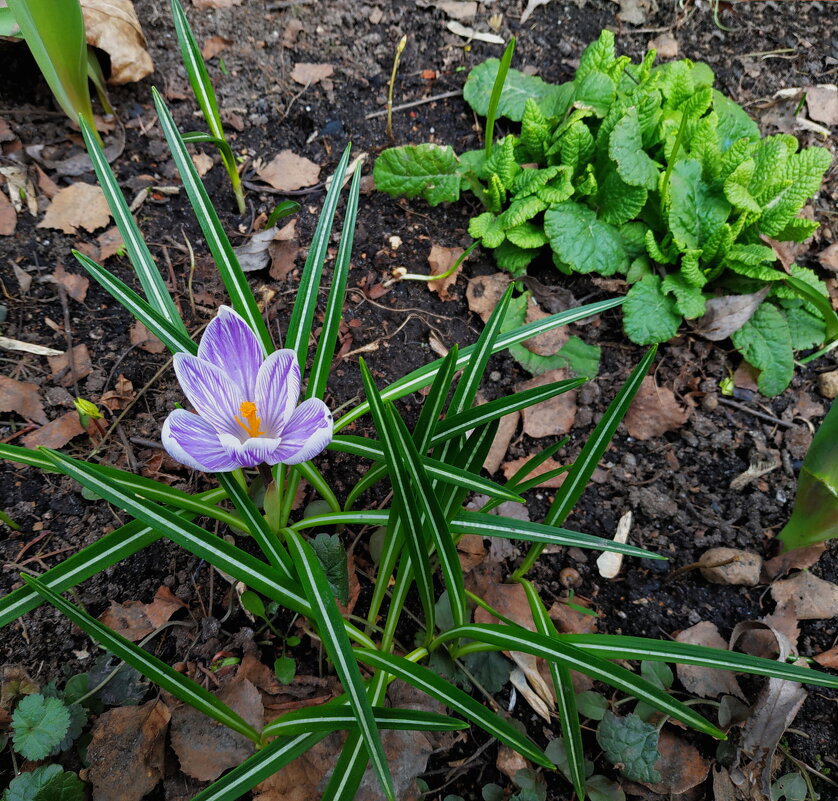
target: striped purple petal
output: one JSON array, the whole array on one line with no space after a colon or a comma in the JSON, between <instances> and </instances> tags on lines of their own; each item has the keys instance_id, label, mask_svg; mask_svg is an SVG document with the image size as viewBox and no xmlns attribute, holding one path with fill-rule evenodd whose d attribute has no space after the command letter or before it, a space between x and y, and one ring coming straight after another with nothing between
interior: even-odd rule
<instances>
[{"instance_id":1,"label":"striped purple petal","mask_svg":"<svg viewBox=\"0 0 838 801\"><path fill-rule=\"evenodd\" d=\"M201 340L197 357L218 367L243 390L246 399L253 399L257 376L264 357L264 352L257 337L241 316L228 306L221 306L216 317L210 322Z\"/></svg>"},{"instance_id":2,"label":"striped purple petal","mask_svg":"<svg viewBox=\"0 0 838 801\"><path fill-rule=\"evenodd\" d=\"M161 435L162 444L169 455L179 462L191 468L205 472L223 472L232 471L240 466L222 445L216 432L205 420L194 414L178 408L170 413L163 425Z\"/></svg>"},{"instance_id":3,"label":"striped purple petal","mask_svg":"<svg viewBox=\"0 0 838 801\"><path fill-rule=\"evenodd\" d=\"M234 460L238 467L254 467L263 462L271 463L271 457L280 444L281 440L277 438L265 437L250 438L242 442L236 438L222 433L219 438L222 446L230 459Z\"/></svg>"},{"instance_id":4,"label":"striped purple petal","mask_svg":"<svg viewBox=\"0 0 838 801\"><path fill-rule=\"evenodd\" d=\"M263 431L270 435L279 435L292 416L299 397L301 378L295 352L289 349L275 351L266 359L259 370L255 391L255 399Z\"/></svg>"},{"instance_id":5,"label":"striped purple petal","mask_svg":"<svg viewBox=\"0 0 838 801\"><path fill-rule=\"evenodd\" d=\"M313 398L305 401L294 411L281 434L281 443L266 461L270 464L282 463L289 464L299 464L312 458L321 452L332 439L333 431L333 419L330 411L322 400Z\"/></svg>"},{"instance_id":6,"label":"striped purple petal","mask_svg":"<svg viewBox=\"0 0 838 801\"><path fill-rule=\"evenodd\" d=\"M244 437L244 431L235 418L241 414L241 403L249 399L242 395L242 390L225 373L222 369L209 362L189 354L177 353L174 357L174 368L182 390L200 416L218 433L226 433L239 438Z\"/></svg>"}]
</instances>

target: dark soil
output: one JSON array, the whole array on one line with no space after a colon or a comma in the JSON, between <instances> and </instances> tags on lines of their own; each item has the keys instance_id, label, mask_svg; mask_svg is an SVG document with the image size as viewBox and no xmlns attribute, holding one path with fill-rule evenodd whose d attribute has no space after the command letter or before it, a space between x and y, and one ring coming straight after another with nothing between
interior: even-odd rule
<instances>
[{"instance_id":1,"label":"dark soil","mask_svg":"<svg viewBox=\"0 0 838 801\"><path fill-rule=\"evenodd\" d=\"M741 547L769 556L777 552L773 538L790 515L799 464L827 403L817 392L817 373L837 368L835 352L797 371L791 387L776 399L745 396L737 409L720 401L716 388L740 359L727 342L715 345L686 335L662 347L653 369L658 385L670 387L693 411L683 428L647 442L633 441L622 427L567 526L610 538L623 512L633 511L632 542L669 556L669 562L629 559L614 582L600 579L593 554L561 551L544 557L533 575L548 597L562 595L557 572L571 565L583 579L576 592L596 606L600 631L665 638L702 620L712 620L726 637L735 625L773 611L767 589L708 585L697 572L669 575L713 546ZM221 106L240 125L229 130L237 153L268 161L285 147L318 163L328 176L347 142L374 158L388 144L383 117L366 118L383 107L395 45L403 33L410 34L396 85L396 104L461 89L468 68L500 52L498 46L466 41L446 30L446 15L429 2L355 3L338 0L296 4L251 0L243 7L189 12L199 42L217 34L233 41L222 54L229 75L210 62ZM553 1L519 25L521 4L500 0L480 7L474 26L487 31L489 15L501 15L499 34L518 36L514 66L533 68L549 82L567 81L585 44L609 26L618 32L618 49L637 58L660 32L672 31L683 56L712 65L718 88L755 113L778 89L835 81L838 45L834 35L836 12L827 2L720 4L727 32L716 27L708 3L665 4L640 28L618 23L618 6L605 0ZM351 322L352 351L371 345L363 354L382 386L432 359L431 334L448 347L473 343L483 324L467 310L463 277L445 303L420 283L398 283L381 296L368 290L387 281L395 266L426 273L430 245L466 246L469 202L436 209L370 192L362 196L345 319ZM184 490L204 489L203 478L186 472L152 448L164 416L182 396L165 357L131 346L128 315L92 282L84 302L67 301L72 343L88 345L94 370L75 387L58 387L42 357L2 351L3 374L40 384L50 420L68 411L76 394L96 401L124 374L138 394L136 402L97 457L108 463L166 477ZM218 651L236 649L249 622L236 613L219 627L228 605L227 590L195 557L161 541L79 587L76 599L96 616L112 601L150 600L163 584L189 605L197 629L170 629L156 640L156 652L171 663L188 657L206 665ZM22 527L0 542L0 592L18 586L21 566L39 573L119 525L119 511L85 499L72 481L16 465L0 464L3 510ZM157 72L141 84L113 88L112 99L125 126L125 149L112 165L130 201L144 185L174 186L178 180L149 100L152 83L165 93L182 131L201 127L180 61L166 3L136 0ZM20 214L15 236L0 239L0 271L8 313L2 335L65 350L65 312L54 284L40 280L62 263L69 272L80 272L68 250L93 236L74 237L35 227L39 217ZM191 331L202 326L225 299L184 194L152 193L137 215L139 224L178 298ZM55 108L23 47L2 47L0 53L0 112L24 147L44 145L43 157L58 158L77 151L78 138ZM1 662L23 664L40 683L89 668L92 643L50 607L41 607L0 632ZM623 337L618 313L611 311L576 332L603 349L601 375L580 393L576 428L559 458L571 459L643 352ZM393 114L396 143L435 141L463 150L480 146L479 126L461 97L451 97ZM785 739L797 759L826 772L838 748L836 692L813 691ZM225 174L217 161L204 180L235 243L281 197L251 191L248 214L237 218ZM267 317L273 332L283 331L295 297L299 269L281 283L255 273L256 296L268 298ZM483 782L509 783L494 767L496 751L490 747L435 798L451 793L477 800ZM833 167L813 209L822 224L804 264L838 235L838 175ZM333 409L362 394L356 354L338 363L328 385ZM830 649L838 633L835 620L803 621L799 647L804 656ZM487 394L498 397L529 376L508 356L499 354L490 365ZM359 465L328 452L317 462L340 493L358 480ZM302 87L289 78L297 62L330 62L336 67L331 84ZM783 466L734 492L729 483L769 449L778 452ZM432 760L428 782L433 792L450 761L470 758L485 739L479 736ZM582 278L566 280L546 267L535 275L546 284L563 283L587 303L608 294ZM309 242L324 193L304 194L297 232L302 246ZM25 421L7 413L0 421L0 441L17 442ZM838 555L833 545L812 572L838 582ZM465 276L496 272L490 256L476 252L466 265ZM550 501L548 489L530 493L530 517L540 521ZM187 289L189 262L185 238L195 247L194 317ZM507 456L516 459L546 444L519 437ZM131 286L137 285L126 259L114 256L108 265ZM22 292L9 263L21 265L34 279L28 292ZM522 715L540 741L560 730ZM79 436L64 451L84 459L93 445ZM566 783L551 779L550 799L569 798ZM282 45L292 18L302 23L293 45ZM406 397L401 406L410 422L422 399ZM33 163L24 152L7 152L0 162ZM837 790L821 782L822 798L836 797ZM697 740L705 756L713 757L713 743ZM760 411L781 423L755 418L747 409ZM600 758L596 770L615 774ZM590 758L600 753L591 738Z\"/></svg>"}]
</instances>

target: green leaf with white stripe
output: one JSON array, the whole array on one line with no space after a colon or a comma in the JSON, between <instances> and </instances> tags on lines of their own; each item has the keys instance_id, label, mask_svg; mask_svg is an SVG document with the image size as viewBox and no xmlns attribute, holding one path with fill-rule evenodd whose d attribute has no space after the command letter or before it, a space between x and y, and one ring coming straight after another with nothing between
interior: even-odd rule
<instances>
[{"instance_id":1,"label":"green leaf with white stripe","mask_svg":"<svg viewBox=\"0 0 838 801\"><path fill-rule=\"evenodd\" d=\"M79 124L96 175L124 244L129 259L136 273L148 301L152 308L184 336L189 337L188 332L124 197L105 155L94 134L83 120Z\"/></svg>"},{"instance_id":2,"label":"green leaf with white stripe","mask_svg":"<svg viewBox=\"0 0 838 801\"><path fill-rule=\"evenodd\" d=\"M322 330L319 337L306 392L306 398L323 398L335 351L341 320L355 231L355 227L359 203L361 167L358 163L350 187L344 219L342 234L337 254L324 316Z\"/></svg>"},{"instance_id":3,"label":"green leaf with white stripe","mask_svg":"<svg viewBox=\"0 0 838 801\"><path fill-rule=\"evenodd\" d=\"M471 624L447 630L438 637L439 643L464 638L477 641L456 649L457 656L484 650L502 650L519 651L564 664L569 669L576 670L647 703L662 712L700 731L725 740L725 734L706 719L659 688L633 673L600 657L569 644L564 637L549 637L515 626L492 624Z\"/></svg>"},{"instance_id":4,"label":"green leaf with white stripe","mask_svg":"<svg viewBox=\"0 0 838 801\"><path fill-rule=\"evenodd\" d=\"M148 330L164 343L172 353L183 352L197 354L198 346L182 328L171 323L135 292L114 275L85 255L74 250L73 254L76 259L99 284L136 319L140 321Z\"/></svg>"},{"instance_id":5,"label":"green leaf with white stripe","mask_svg":"<svg viewBox=\"0 0 838 801\"><path fill-rule=\"evenodd\" d=\"M570 670L567 666L556 661L549 661L549 665L555 691L562 734L568 760L568 771L578 799L585 799L585 786L586 780L584 751L577 705ZM524 588L537 631L544 636L553 637L557 635L557 631L542 602L534 585L525 579L519 582Z\"/></svg>"},{"instance_id":6,"label":"green leaf with white stripe","mask_svg":"<svg viewBox=\"0 0 838 801\"><path fill-rule=\"evenodd\" d=\"M370 759L383 789L390 800L395 801L391 775L364 682L328 580L314 552L301 536L291 529L286 529L286 540L301 580L324 646L333 664L346 693Z\"/></svg>"},{"instance_id":7,"label":"green leaf with white stripe","mask_svg":"<svg viewBox=\"0 0 838 801\"><path fill-rule=\"evenodd\" d=\"M260 340L266 352L270 354L274 349L271 338L246 279L211 201L198 175L196 168L165 103L157 90L153 88L152 93L161 128L167 141L181 179L216 266L229 295L233 307L245 320Z\"/></svg>"},{"instance_id":8,"label":"green leaf with white stripe","mask_svg":"<svg viewBox=\"0 0 838 801\"><path fill-rule=\"evenodd\" d=\"M624 296L590 304L555 314L519 327L498 337L490 352L497 353L519 343L556 328L590 317L621 305L625 300ZM382 400L395 400L431 384L436 374L443 364L443 360L439 359L420 368L399 379L381 391ZM339 431L369 411L369 401L360 404L336 421L334 430ZM456 368L461 369L467 365L477 345L471 345L460 350L456 362Z\"/></svg>"},{"instance_id":9,"label":"green leaf with white stripe","mask_svg":"<svg viewBox=\"0 0 838 801\"><path fill-rule=\"evenodd\" d=\"M73 622L104 647L157 685L183 702L257 743L261 740L260 734L233 710L201 686L114 631L68 601L35 578L22 573L22 579Z\"/></svg>"},{"instance_id":10,"label":"green leaf with white stripe","mask_svg":"<svg viewBox=\"0 0 838 801\"><path fill-rule=\"evenodd\" d=\"M330 240L333 222L350 154L350 147L348 144L339 162L325 198L301 277L295 301L287 329L285 347L294 350L302 373L305 374L310 337L319 294L321 278ZM319 381L323 382L322 367Z\"/></svg>"},{"instance_id":11,"label":"green leaf with white stripe","mask_svg":"<svg viewBox=\"0 0 838 801\"><path fill-rule=\"evenodd\" d=\"M487 709L472 697L446 681L430 670L403 658L375 650L355 649L356 656L359 661L402 679L423 692L441 702L526 758L545 768L554 768L554 766L538 747L526 736L504 719Z\"/></svg>"}]
</instances>

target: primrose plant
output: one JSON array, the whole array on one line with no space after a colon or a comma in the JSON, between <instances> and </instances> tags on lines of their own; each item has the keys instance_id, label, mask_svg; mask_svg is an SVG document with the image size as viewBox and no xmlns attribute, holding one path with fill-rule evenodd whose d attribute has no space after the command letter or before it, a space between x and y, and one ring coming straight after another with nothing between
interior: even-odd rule
<instances>
[{"instance_id":1,"label":"primrose plant","mask_svg":"<svg viewBox=\"0 0 838 801\"><path fill-rule=\"evenodd\" d=\"M334 421L323 400L340 325L359 199L361 170L354 173L346 205L343 231L327 290L322 279L333 222L349 160L349 149L342 155L325 201L286 329L285 349L277 350L223 228L163 99L153 92L159 120L206 241L230 297L196 345L180 316L90 128L82 124L86 144L145 297L83 254L74 254L92 277L170 348L183 391L196 413L175 409L163 424L162 443L177 460L208 475L212 487L196 495L108 465L82 461L53 450L0 445L2 457L68 476L133 519L39 576L23 575L24 585L0 600L0 625L8 624L46 600L105 648L167 692L255 743L254 754L195 796L195 801L229 801L241 796L337 729L348 733L323 792L328 799L353 799L369 763L389 799L397 795L380 735L384 729L441 730L478 726L543 769L555 767L537 740L433 669L443 662L490 659L484 652L514 651L546 659L550 666L554 696L549 699L562 735L562 768L580 799L599 791L602 777L588 777L571 670L578 671L698 730L721 739L725 733L659 685L625 667L627 661L681 662L836 687L838 678L794 665L687 644L623 636L557 634L529 571L546 545L609 550L632 556L662 558L643 549L562 528L654 359L654 347L635 368L570 467L544 522L524 521L488 512L503 501L522 502L522 494L543 480L530 475L557 447L548 448L503 485L480 475L500 417L580 386L584 379L563 380L475 406L476 392L492 355L535 336L620 305L621 299L601 301L503 331L512 288L503 296L477 341L380 388L363 361L359 367L366 397ZM247 606L263 615L268 607L306 618L344 689L329 703L279 715L261 729L253 726L200 684L104 625L61 594L164 537L247 587ZM535 631L520 626L467 588L455 545L465 534L527 542L527 554L509 578L525 589ZM373 529L384 530L373 586L361 618L342 614L316 542L327 531ZM341 503L312 459L324 448L370 461L371 467ZM387 687L396 680L409 683L451 710L446 714L388 707ZM429 385L423 408L412 431L398 413L395 400ZM326 506L326 511L294 515L291 505L303 477ZM386 481L393 496L388 508L367 508L361 502L377 483ZM415 598L420 610L411 645L399 645L397 634ZM367 413L378 435L368 438L345 432ZM483 607L501 622L476 625L471 616L475 606ZM470 492L490 497L479 512L463 508ZM318 338L312 332L321 290L327 295ZM259 556L230 542L244 530ZM214 521L215 533L196 522L199 517Z\"/></svg>"},{"instance_id":2,"label":"primrose plant","mask_svg":"<svg viewBox=\"0 0 838 801\"><path fill-rule=\"evenodd\" d=\"M500 61L492 58L470 70L463 97L477 114L486 116L485 148L456 154L451 147L428 143L387 149L375 162L376 187L394 196L422 197L431 205L459 200L462 191L471 191L484 208L469 223L469 233L494 253L497 264L518 277L534 260L547 258L564 274L591 273L623 279L628 287L623 316L625 333L635 343L648 344L671 340L685 321L713 340L731 337L736 348L759 372L759 390L768 396L782 392L792 378L795 352L838 341L838 320L824 283L813 270L796 264L782 265L772 242L804 242L819 225L798 215L817 190L831 162L830 151L819 146L800 149L796 138L785 134L761 137L759 129L742 108L713 88L714 74L707 65L685 59L657 65L652 50L639 65L615 53L614 35L607 30L584 51L574 79L558 86L510 68L513 41ZM493 142L495 120L501 117L521 125L519 130Z\"/></svg>"}]
</instances>

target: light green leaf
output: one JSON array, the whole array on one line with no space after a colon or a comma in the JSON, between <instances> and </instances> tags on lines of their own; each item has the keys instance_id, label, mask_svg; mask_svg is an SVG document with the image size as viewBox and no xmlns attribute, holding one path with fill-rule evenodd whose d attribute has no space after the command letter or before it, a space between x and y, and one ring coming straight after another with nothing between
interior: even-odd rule
<instances>
[{"instance_id":1,"label":"light green leaf","mask_svg":"<svg viewBox=\"0 0 838 801\"><path fill-rule=\"evenodd\" d=\"M675 299L665 294L662 290L660 278L656 275L647 275L632 285L628 292L624 306L623 325L627 336L634 342L641 344L650 344L667 341L675 336L682 321L682 316L678 311Z\"/></svg>"},{"instance_id":2,"label":"light green leaf","mask_svg":"<svg viewBox=\"0 0 838 801\"><path fill-rule=\"evenodd\" d=\"M680 273L670 273L664 279L661 285L661 292L670 293L676 297L676 310L687 319L694 319L702 316L706 309L706 300L701 288L689 283Z\"/></svg>"},{"instance_id":3,"label":"light green leaf","mask_svg":"<svg viewBox=\"0 0 838 801\"><path fill-rule=\"evenodd\" d=\"M373 173L376 188L393 196L421 197L432 206L445 202L456 202L460 195L460 166L458 158L451 147L425 143L418 145L410 145L384 150L375 162Z\"/></svg>"},{"instance_id":4,"label":"light green leaf","mask_svg":"<svg viewBox=\"0 0 838 801\"><path fill-rule=\"evenodd\" d=\"M576 272L585 273L596 272L602 275L612 275L618 272L625 272L628 267L628 261L623 243L618 230L612 226L597 219L596 211L577 203L568 201L552 207L545 212L544 226L553 251Z\"/></svg>"},{"instance_id":5,"label":"light green leaf","mask_svg":"<svg viewBox=\"0 0 838 801\"><path fill-rule=\"evenodd\" d=\"M476 239L480 239L485 247L492 248L497 248L503 243L506 237L503 220L490 212L487 211L470 220L468 227L468 232L470 236Z\"/></svg>"},{"instance_id":6,"label":"light green leaf","mask_svg":"<svg viewBox=\"0 0 838 801\"><path fill-rule=\"evenodd\" d=\"M558 94L558 87L547 83L537 76L527 75L515 69L509 69L503 88L498 106L497 115L520 122L522 120L527 100L532 98L546 116L553 116ZM491 58L471 69L464 87L463 96L476 113L484 117L488 114L489 103L500 63L499 59Z\"/></svg>"},{"instance_id":7,"label":"light green leaf","mask_svg":"<svg viewBox=\"0 0 838 801\"><path fill-rule=\"evenodd\" d=\"M578 120L568 127L560 140L560 152L562 164L569 165L575 173L590 160L594 150L594 140L589 128L582 120Z\"/></svg>"},{"instance_id":8,"label":"light green leaf","mask_svg":"<svg viewBox=\"0 0 838 801\"><path fill-rule=\"evenodd\" d=\"M614 80L606 74L598 70L593 70L582 78L576 77L573 83L574 87L573 103L575 108L591 109L597 117L604 118L614 103L616 96L616 86Z\"/></svg>"},{"instance_id":9,"label":"light green leaf","mask_svg":"<svg viewBox=\"0 0 838 801\"><path fill-rule=\"evenodd\" d=\"M526 222L507 230L506 235L510 242L522 249L536 249L546 245L549 241L544 231L543 226L539 226L530 222Z\"/></svg>"},{"instance_id":10,"label":"light green leaf","mask_svg":"<svg viewBox=\"0 0 838 801\"><path fill-rule=\"evenodd\" d=\"M525 104L521 122L521 142L524 146L533 160L541 162L544 158L544 153L550 131L547 118L538 105L534 98L528 98Z\"/></svg>"},{"instance_id":11,"label":"light green leaf","mask_svg":"<svg viewBox=\"0 0 838 801\"><path fill-rule=\"evenodd\" d=\"M811 311L804 305L792 306L784 306L784 311L788 325L794 350L806 350L824 342L826 338L826 328L822 318Z\"/></svg>"},{"instance_id":12,"label":"light green leaf","mask_svg":"<svg viewBox=\"0 0 838 801\"><path fill-rule=\"evenodd\" d=\"M599 371L601 352L600 346L588 344L573 334L559 351L558 355L567 360L568 367L578 376L592 379L596 377Z\"/></svg>"},{"instance_id":13,"label":"light green leaf","mask_svg":"<svg viewBox=\"0 0 838 801\"><path fill-rule=\"evenodd\" d=\"M731 208L725 196L703 181L701 163L693 159L685 159L677 161L672 170L669 188L671 202L668 215L672 235L682 250L689 248L701 248L718 228L727 220Z\"/></svg>"},{"instance_id":14,"label":"light green leaf","mask_svg":"<svg viewBox=\"0 0 838 801\"><path fill-rule=\"evenodd\" d=\"M498 266L503 269L506 270L516 277L525 273L527 267L538 255L541 249L525 249L521 248L509 241L505 241L493 251L493 255Z\"/></svg>"},{"instance_id":15,"label":"light green leaf","mask_svg":"<svg viewBox=\"0 0 838 801\"><path fill-rule=\"evenodd\" d=\"M761 393L768 396L772 396L782 393L790 382L793 375L794 366L791 335L787 321L780 310L771 302L763 302L741 329L732 334L733 343L743 355L746 361L759 370L758 388Z\"/></svg>"},{"instance_id":16,"label":"light green leaf","mask_svg":"<svg viewBox=\"0 0 838 801\"><path fill-rule=\"evenodd\" d=\"M57 753L60 745L70 726L71 721L69 709L59 698L46 698L40 694L31 694L23 697L16 707L12 716L13 741L15 750L27 760L38 761Z\"/></svg>"},{"instance_id":17,"label":"light green leaf","mask_svg":"<svg viewBox=\"0 0 838 801\"><path fill-rule=\"evenodd\" d=\"M629 780L652 783L661 781L661 776L654 767L659 757L657 746L658 740L658 731L656 727L643 721L636 715L632 713L624 717L618 717L610 712L606 712L597 730L597 741L603 749L607 758L615 765L622 764L621 771Z\"/></svg>"},{"instance_id":18,"label":"light green leaf","mask_svg":"<svg viewBox=\"0 0 838 801\"><path fill-rule=\"evenodd\" d=\"M643 147L641 129L636 107L631 106L613 128L609 137L609 155L617 164L617 171L625 183L632 186L653 190L657 188L659 166L649 156Z\"/></svg>"},{"instance_id":19,"label":"light green leaf","mask_svg":"<svg viewBox=\"0 0 838 801\"><path fill-rule=\"evenodd\" d=\"M517 175L521 170L515 157L515 146L517 142L517 138L511 135L496 144L492 151L492 155L487 159L484 165L485 172L489 175L494 174L499 177L505 189L511 188Z\"/></svg>"},{"instance_id":20,"label":"light green leaf","mask_svg":"<svg viewBox=\"0 0 838 801\"><path fill-rule=\"evenodd\" d=\"M13 778L6 791L2 797L3 801L84 801L85 795L85 785L76 774L62 769L60 765L50 764L37 767L31 772L23 772Z\"/></svg>"},{"instance_id":21,"label":"light green leaf","mask_svg":"<svg viewBox=\"0 0 838 801\"><path fill-rule=\"evenodd\" d=\"M587 45L582 54L576 74L576 78L581 79L593 71L598 70L608 74L613 70L617 62L615 54L615 37L612 31L603 28L598 39Z\"/></svg>"},{"instance_id":22,"label":"light green leaf","mask_svg":"<svg viewBox=\"0 0 838 801\"><path fill-rule=\"evenodd\" d=\"M762 208L749 192L748 187L752 179L755 168L755 163L753 159L746 159L737 166L724 181L724 193L726 198L737 210L750 212L754 214L761 214Z\"/></svg>"},{"instance_id":23,"label":"light green leaf","mask_svg":"<svg viewBox=\"0 0 838 801\"><path fill-rule=\"evenodd\" d=\"M720 148L724 153L733 143L742 138L746 138L752 141L758 141L760 137L759 127L740 106L717 90L713 90L713 106L719 118L718 132Z\"/></svg>"}]
</instances>

